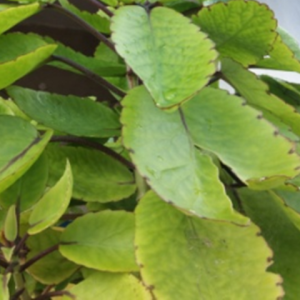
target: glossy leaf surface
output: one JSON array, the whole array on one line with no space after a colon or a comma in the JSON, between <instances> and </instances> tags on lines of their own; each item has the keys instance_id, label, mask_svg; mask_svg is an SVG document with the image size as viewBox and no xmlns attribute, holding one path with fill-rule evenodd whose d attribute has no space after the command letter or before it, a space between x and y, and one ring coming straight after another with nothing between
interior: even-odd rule
<instances>
[{"instance_id":1,"label":"glossy leaf surface","mask_svg":"<svg viewBox=\"0 0 300 300\"><path fill-rule=\"evenodd\" d=\"M120 272L137 271L138 268L135 262L134 249L134 216L130 213L123 211L104 211L95 214L91 213L77 219L65 229L61 237L62 244L59 249L62 255L78 264L91 268L105 271Z\"/></svg>"},{"instance_id":2,"label":"glossy leaf surface","mask_svg":"<svg viewBox=\"0 0 300 300\"><path fill-rule=\"evenodd\" d=\"M202 217L216 219L233 221L239 223L244 223L248 221L240 215L233 211L230 200L226 195L224 189L218 177L218 170L209 157L196 149L178 111L170 113L161 110L155 106L150 95L144 87L137 87L129 93L122 103L124 108L121 119L123 126L123 141L125 146L129 151L132 159L141 175L145 177L149 185L167 202L171 201L175 205L196 215Z\"/></svg>"},{"instance_id":3,"label":"glossy leaf surface","mask_svg":"<svg viewBox=\"0 0 300 300\"><path fill-rule=\"evenodd\" d=\"M45 193L41 200L36 204L31 214L29 220L29 224L32 226L27 230L30 235L36 234L55 224L64 213L69 205L72 193L72 189L73 181L71 168L68 160L63 175L55 185Z\"/></svg>"},{"instance_id":4,"label":"glossy leaf surface","mask_svg":"<svg viewBox=\"0 0 300 300\"><path fill-rule=\"evenodd\" d=\"M170 300L195 299L220 299L220 294L222 300L241 299L273 300L283 294L281 287L276 284L282 282L279 276L265 271L268 265L267 259L272 253L263 239L257 235L259 228L253 224L247 227L242 227L231 224L201 219L187 216L160 200L154 193L150 192L140 202L136 211L136 234L135 243L137 247L137 260L141 267L141 275L146 286L151 287L154 295L158 299Z\"/></svg>"},{"instance_id":5,"label":"glossy leaf surface","mask_svg":"<svg viewBox=\"0 0 300 300\"><path fill-rule=\"evenodd\" d=\"M52 44L48 44L43 41L43 39L33 34L10 33L10 34L0 36L0 89L4 88L11 84L28 73L32 71L48 58L52 54L56 47L56 45ZM19 47L20 44L23 47Z\"/></svg>"},{"instance_id":6,"label":"glossy leaf surface","mask_svg":"<svg viewBox=\"0 0 300 300\"><path fill-rule=\"evenodd\" d=\"M65 96L27 89L20 87L14 86L9 88L8 89L8 93L22 111L33 119L46 126L56 130L79 136L96 137L111 137L119 134L120 128L117 114L103 104L95 102L87 98L81 98L74 96Z\"/></svg>"},{"instance_id":7,"label":"glossy leaf surface","mask_svg":"<svg viewBox=\"0 0 300 300\"><path fill-rule=\"evenodd\" d=\"M16 206L14 205L12 205L8 210L5 221L4 226L4 234L6 239L11 242L14 242L17 237L18 233L18 228L16 210Z\"/></svg>"},{"instance_id":8,"label":"glossy leaf surface","mask_svg":"<svg viewBox=\"0 0 300 300\"><path fill-rule=\"evenodd\" d=\"M226 4L220 3L204 8L199 11L198 15L193 17L193 21L200 26L201 30L207 33L212 40L216 43L216 49L220 52L222 56L230 57L235 60L246 66L256 63L262 57L267 54L276 37L276 21L271 10L266 5L253 1L230 1Z\"/></svg>"},{"instance_id":9,"label":"glossy leaf surface","mask_svg":"<svg viewBox=\"0 0 300 300\"><path fill-rule=\"evenodd\" d=\"M194 25L190 24L190 20L170 9L162 7L153 8L149 15L144 8L136 6L126 6L118 9L112 19L111 31L113 31L112 39L116 46L117 52L121 55L136 74L140 77L152 96L158 106L164 108L176 105L191 97L204 86L208 82L209 78L215 71L215 60L217 56L213 43Z\"/></svg>"}]
</instances>

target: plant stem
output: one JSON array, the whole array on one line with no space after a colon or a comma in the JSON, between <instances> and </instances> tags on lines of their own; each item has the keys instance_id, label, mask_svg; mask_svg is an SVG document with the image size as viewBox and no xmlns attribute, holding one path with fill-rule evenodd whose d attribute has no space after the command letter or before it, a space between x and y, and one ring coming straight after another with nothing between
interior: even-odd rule
<instances>
[{"instance_id":1,"label":"plant stem","mask_svg":"<svg viewBox=\"0 0 300 300\"><path fill-rule=\"evenodd\" d=\"M20 266L20 267L19 271L22 272L39 260L57 250L58 250L59 244L57 244L53 246L43 251L42 251L38 254L27 261L27 262Z\"/></svg>"},{"instance_id":2,"label":"plant stem","mask_svg":"<svg viewBox=\"0 0 300 300\"><path fill-rule=\"evenodd\" d=\"M20 295L20 300L30 300L31 298L27 291L25 287L23 275L18 271L16 271L13 275L16 288L16 290L20 292L20 291L24 290L23 291Z\"/></svg>"},{"instance_id":3,"label":"plant stem","mask_svg":"<svg viewBox=\"0 0 300 300\"><path fill-rule=\"evenodd\" d=\"M107 147L103 146L103 145L93 141L84 138L72 136L53 136L50 141L53 142L62 142L79 144L80 145L89 147L102 152L114 158L127 167L131 169L134 169L135 167L132 163L119 154Z\"/></svg>"},{"instance_id":4,"label":"plant stem","mask_svg":"<svg viewBox=\"0 0 300 300\"><path fill-rule=\"evenodd\" d=\"M95 0L87 0L90 2L98 8L104 12L110 17L114 16L113 15L113 14L104 4L99 1Z\"/></svg>"},{"instance_id":5,"label":"plant stem","mask_svg":"<svg viewBox=\"0 0 300 300\"><path fill-rule=\"evenodd\" d=\"M214 75L214 77L212 77L209 81L207 85L211 85L212 84L220 79L221 79L221 72L217 71Z\"/></svg>"},{"instance_id":6,"label":"plant stem","mask_svg":"<svg viewBox=\"0 0 300 300\"><path fill-rule=\"evenodd\" d=\"M99 40L106 44L111 50L115 51L115 48L112 42L109 41L107 37L103 34L99 32L94 28L75 14L61 6L56 4L47 4L45 7L51 8L59 12L64 14L70 18L72 19L89 32L93 35Z\"/></svg>"},{"instance_id":7,"label":"plant stem","mask_svg":"<svg viewBox=\"0 0 300 300\"><path fill-rule=\"evenodd\" d=\"M116 94L121 97L123 97L127 94L106 80L90 70L79 64L67 58L61 56L55 55L51 55L52 59L62 62L70 66L79 71L97 83L106 88L110 90ZM119 105L119 102L114 103L114 104L118 103Z\"/></svg>"},{"instance_id":8,"label":"plant stem","mask_svg":"<svg viewBox=\"0 0 300 300\"><path fill-rule=\"evenodd\" d=\"M4 268L5 269L10 265L5 261L1 260L0 261L0 266Z\"/></svg>"},{"instance_id":9,"label":"plant stem","mask_svg":"<svg viewBox=\"0 0 300 300\"><path fill-rule=\"evenodd\" d=\"M25 290L25 288L23 288L17 291L16 292L15 294L11 296L10 300L16 300L20 299L20 297L23 293Z\"/></svg>"},{"instance_id":10,"label":"plant stem","mask_svg":"<svg viewBox=\"0 0 300 300\"><path fill-rule=\"evenodd\" d=\"M20 240L16 246L15 250L14 251L14 255L17 255L19 253L27 239L28 239L29 235L27 232Z\"/></svg>"}]
</instances>

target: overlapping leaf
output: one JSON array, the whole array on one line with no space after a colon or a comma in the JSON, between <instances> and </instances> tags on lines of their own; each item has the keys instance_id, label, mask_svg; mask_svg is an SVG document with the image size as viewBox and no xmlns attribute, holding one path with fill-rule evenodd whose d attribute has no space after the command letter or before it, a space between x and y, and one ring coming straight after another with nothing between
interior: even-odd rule
<instances>
[{"instance_id":1,"label":"overlapping leaf","mask_svg":"<svg viewBox=\"0 0 300 300\"><path fill-rule=\"evenodd\" d=\"M130 150L132 159L141 175L145 177L152 188L166 201L170 201L181 208L199 216L215 219L228 220L240 223L244 223L248 221L240 215L233 211L230 200L226 195L224 189L218 177L218 169L213 163L210 157L195 149L187 130L184 125L179 112L167 113L156 107L150 95L145 88L141 86L132 90L124 100L122 104L124 107L121 120L123 124L123 139L124 145Z\"/></svg>"},{"instance_id":2,"label":"overlapping leaf","mask_svg":"<svg viewBox=\"0 0 300 300\"><path fill-rule=\"evenodd\" d=\"M295 144L278 134L274 135L275 127L263 119L260 112L245 104L243 99L228 94L224 91L210 88L205 88L199 94L186 104L182 108L185 119L193 140L198 146L213 152L241 178L244 182L255 181L258 188L264 188L264 182L267 178L271 178L272 182L275 186L289 178L296 176L300 171L298 167L300 166L300 156L293 152L295 148ZM252 94L256 92L252 90Z\"/></svg>"},{"instance_id":3,"label":"overlapping leaf","mask_svg":"<svg viewBox=\"0 0 300 300\"><path fill-rule=\"evenodd\" d=\"M11 185L29 169L38 158L47 144L52 134L51 131L45 133L44 136L40 137L36 129L28 122L18 117L6 115L0 115L0 145L1 143L0 152L0 193Z\"/></svg>"},{"instance_id":4,"label":"overlapping leaf","mask_svg":"<svg viewBox=\"0 0 300 300\"><path fill-rule=\"evenodd\" d=\"M37 67L43 62L52 54L56 47L56 45L52 44L48 44L41 38L37 36L32 34L11 33L9 34L0 36L0 89L4 88L33 70Z\"/></svg>"},{"instance_id":5,"label":"overlapping leaf","mask_svg":"<svg viewBox=\"0 0 300 300\"><path fill-rule=\"evenodd\" d=\"M228 1L227 5L220 3L204 8L199 11L198 15L193 17L194 23L198 24L203 31L207 33L212 40L216 43L216 48L223 56L230 57L235 60L246 66L256 63L260 59L267 54L276 37L276 21L271 10L267 6L256 1Z\"/></svg>"},{"instance_id":6,"label":"overlapping leaf","mask_svg":"<svg viewBox=\"0 0 300 300\"><path fill-rule=\"evenodd\" d=\"M65 96L27 89L20 87L14 86L7 89L12 98L17 104L22 111L33 119L44 125L53 129L78 136L99 137L111 137L120 134L120 125L117 114L103 104L95 102L87 98L81 98L74 96Z\"/></svg>"},{"instance_id":7,"label":"overlapping leaf","mask_svg":"<svg viewBox=\"0 0 300 300\"><path fill-rule=\"evenodd\" d=\"M148 14L144 8L136 6L127 6L119 8L116 12L112 20L111 30L113 31L112 39L116 46L117 52L124 58L126 62L132 69L143 81L158 106L164 108L176 105L191 97L205 85L215 70L215 61L217 54L213 48L213 44L195 25L191 24L189 19L170 9L162 7L155 8Z\"/></svg>"},{"instance_id":8,"label":"overlapping leaf","mask_svg":"<svg viewBox=\"0 0 300 300\"><path fill-rule=\"evenodd\" d=\"M300 264L300 258L299 254L300 248L300 238L299 231L291 220L290 216L286 213L286 209L283 204L282 200L278 199L274 194L267 192L254 192L247 189L242 189L239 193L244 209L251 218L262 230L262 234L274 252L274 263L269 269L270 271L278 273L283 277L283 287L286 294L284 299L291 300L297 299L300 292L300 287L298 283L300 280L300 272L298 267Z\"/></svg>"},{"instance_id":9,"label":"overlapping leaf","mask_svg":"<svg viewBox=\"0 0 300 300\"><path fill-rule=\"evenodd\" d=\"M14 5L0 4L0 34L1 34L12 27L19 23L23 20L33 15L38 12L39 12L41 6L37 3L32 3L34 4L26 5L20 5L16 6Z\"/></svg>"},{"instance_id":10,"label":"overlapping leaf","mask_svg":"<svg viewBox=\"0 0 300 300\"><path fill-rule=\"evenodd\" d=\"M46 152L48 156L50 172L49 184L51 185L56 182L63 172L63 164L67 157L72 165L72 171L74 179L73 197L87 201L107 202L120 200L133 194L136 188L132 174L124 165L107 155L98 151L87 149L80 147L65 147L52 145L47 148Z\"/></svg>"},{"instance_id":11,"label":"overlapping leaf","mask_svg":"<svg viewBox=\"0 0 300 300\"><path fill-rule=\"evenodd\" d=\"M93 300L97 299L114 300L118 299L127 300L152 300L151 294L150 294L136 277L130 274L95 272L82 282L75 286L70 289L70 293L75 296L77 300ZM67 296L63 296L62 300L67 300L71 299Z\"/></svg>"},{"instance_id":12,"label":"overlapping leaf","mask_svg":"<svg viewBox=\"0 0 300 300\"><path fill-rule=\"evenodd\" d=\"M62 244L59 249L62 255L78 264L91 268L99 270L117 272L137 271L138 267L135 262L134 249L134 218L133 214L123 211L104 211L95 214L91 213L77 219L66 228L61 237Z\"/></svg>"},{"instance_id":13,"label":"overlapping leaf","mask_svg":"<svg viewBox=\"0 0 300 300\"><path fill-rule=\"evenodd\" d=\"M151 287L154 295L158 299L172 300L193 299L214 299L273 300L283 294L282 288L277 284L281 282L280 276L265 271L269 263L268 258L273 254L263 239L258 236L259 228L253 224L247 227L242 227L231 224L201 219L187 216L160 200L153 192L149 192L140 202L136 210L136 236L135 240L137 260L141 268L141 275L146 286Z\"/></svg>"},{"instance_id":14,"label":"overlapping leaf","mask_svg":"<svg viewBox=\"0 0 300 300\"><path fill-rule=\"evenodd\" d=\"M226 81L228 81L239 93L243 97L247 100L247 103L263 111L265 110L268 111L276 116L285 123L290 126L293 131L298 135L300 135L300 114L295 111L294 107L286 103L274 95L269 93L268 86L262 81L257 78L255 74L245 69L239 64L229 59L223 59L222 62L222 72Z\"/></svg>"},{"instance_id":15,"label":"overlapping leaf","mask_svg":"<svg viewBox=\"0 0 300 300\"><path fill-rule=\"evenodd\" d=\"M66 210L71 200L73 181L71 168L69 162L67 162L64 173L57 183L52 188L47 191L39 202L35 206L31 214L29 219L29 223L31 226L28 230L28 234L32 235L36 234L46 229L56 223Z\"/></svg>"}]
</instances>

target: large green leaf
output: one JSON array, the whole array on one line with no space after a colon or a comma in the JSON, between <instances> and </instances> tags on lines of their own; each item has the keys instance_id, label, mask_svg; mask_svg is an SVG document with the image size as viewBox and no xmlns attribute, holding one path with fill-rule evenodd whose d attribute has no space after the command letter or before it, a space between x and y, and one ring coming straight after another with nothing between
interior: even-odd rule
<instances>
[{"instance_id":1,"label":"large green leaf","mask_svg":"<svg viewBox=\"0 0 300 300\"><path fill-rule=\"evenodd\" d=\"M159 107L171 107L189 98L202 88L208 82L209 78L215 71L215 62L217 54L213 48L213 44L195 25L191 24L189 19L170 9L162 7L153 8L149 14L144 8L136 6L126 6L118 9L113 16L111 28L113 32L112 39L116 45L116 49L120 55L124 58L127 63L142 80Z\"/></svg>"},{"instance_id":2,"label":"large green leaf","mask_svg":"<svg viewBox=\"0 0 300 300\"><path fill-rule=\"evenodd\" d=\"M298 267L300 264L300 258L299 254L300 250L300 236L299 231L295 226L289 217L284 211L284 205L269 192L254 192L247 189L241 189L239 193L244 209L254 222L259 225L262 230L262 234L274 252L274 264L268 269L273 272L280 273L283 278L283 286L286 294L284 299L289 300L297 299L300 293L300 270Z\"/></svg>"},{"instance_id":3,"label":"large green leaf","mask_svg":"<svg viewBox=\"0 0 300 300\"><path fill-rule=\"evenodd\" d=\"M23 211L29 209L38 201L45 189L47 181L48 175L48 166L46 157L43 153L39 158L24 175L20 178L12 185L2 193L0 195L0 203L1 207L5 209L9 207L10 205L15 204L19 201L20 203L20 211Z\"/></svg>"},{"instance_id":4,"label":"large green leaf","mask_svg":"<svg viewBox=\"0 0 300 300\"><path fill-rule=\"evenodd\" d=\"M244 182L253 181L257 182L258 187L264 188L264 181L271 177L272 181L277 177L280 182L275 181L274 186L279 185L287 179L296 176L300 171L295 169L300 166L300 156L295 153L289 153L291 149L295 149L295 144L280 135L274 135L276 128L262 117L260 112L247 105L243 105L244 100L238 97L230 95L227 92L211 88L205 88L199 94L186 104L182 108L185 119L193 140L200 147L213 152L241 178Z\"/></svg>"},{"instance_id":5,"label":"large green leaf","mask_svg":"<svg viewBox=\"0 0 300 300\"><path fill-rule=\"evenodd\" d=\"M88 98L81 98L74 96L65 96L27 89L20 87L14 86L7 89L9 94L21 110L33 119L46 126L72 135L94 137L111 137L120 134L120 125L117 114L103 104L95 102Z\"/></svg>"},{"instance_id":6,"label":"large green leaf","mask_svg":"<svg viewBox=\"0 0 300 300\"><path fill-rule=\"evenodd\" d=\"M10 28L21 22L23 20L40 11L40 6L37 2L32 4L28 5L17 5L19 6L14 5L0 4L0 34L1 34Z\"/></svg>"},{"instance_id":7,"label":"large green leaf","mask_svg":"<svg viewBox=\"0 0 300 300\"><path fill-rule=\"evenodd\" d=\"M0 193L11 185L29 169L38 158L43 151L52 134L51 131L45 133L44 136L40 137L36 129L28 122L18 117L4 115L0 115L0 145L1 143L0 152Z\"/></svg>"},{"instance_id":8,"label":"large green leaf","mask_svg":"<svg viewBox=\"0 0 300 300\"><path fill-rule=\"evenodd\" d=\"M106 14L104 18L104 13L101 17L99 14L92 14L86 11L83 11L79 9L75 6L71 4L70 3L69 1L65 0L59 0L59 3L65 8L86 22L91 26L95 28L98 31L107 34L111 33L110 32L110 22L109 17L106 16Z\"/></svg>"},{"instance_id":9,"label":"large green leaf","mask_svg":"<svg viewBox=\"0 0 300 300\"><path fill-rule=\"evenodd\" d=\"M93 300L97 299L114 300L120 299L121 300L152 300L151 294L150 294L136 277L130 274L117 274L101 272L95 272L86 279L70 289L69 292L76 297L77 300ZM70 300L69 296L64 296L61 300Z\"/></svg>"},{"instance_id":10,"label":"large green leaf","mask_svg":"<svg viewBox=\"0 0 300 300\"><path fill-rule=\"evenodd\" d=\"M209 37L216 43L216 49L224 56L230 57L246 66L256 63L262 57L267 54L276 37L275 29L277 24L272 12L267 6L256 1L228 1L227 5L220 3L204 8L199 11L198 15L193 17L193 21L205 32L208 33Z\"/></svg>"},{"instance_id":11,"label":"large green leaf","mask_svg":"<svg viewBox=\"0 0 300 300\"><path fill-rule=\"evenodd\" d=\"M37 67L43 62L52 54L56 47L56 45L52 44L48 44L41 38L36 35L31 34L11 33L9 34L0 36L0 89L4 88L33 70Z\"/></svg>"},{"instance_id":12,"label":"large green leaf","mask_svg":"<svg viewBox=\"0 0 300 300\"><path fill-rule=\"evenodd\" d=\"M266 259L273 254L263 239L258 236L259 228L253 224L247 227L237 226L233 224L201 219L184 215L179 211L160 200L153 192L149 192L140 202L136 210L136 236L135 240L137 260L141 268L141 275L146 286L152 287L154 296L158 299L171 300L193 299L224 300L238 299L243 300L274 300L283 294L281 287L276 285L282 281L279 276L264 271L270 263Z\"/></svg>"},{"instance_id":13,"label":"large green leaf","mask_svg":"<svg viewBox=\"0 0 300 300\"><path fill-rule=\"evenodd\" d=\"M230 200L226 195L224 188L218 178L218 170L208 155L202 154L199 150L195 149L188 132L180 115L179 111L168 113L156 107L150 95L142 85L132 90L124 100L122 104L124 107L121 120L123 124L123 142L125 147L129 149L132 159L141 175L145 177L150 186L166 201L171 203L198 216L215 219L228 220L240 223L248 222L245 218L233 211Z\"/></svg>"},{"instance_id":14,"label":"large green leaf","mask_svg":"<svg viewBox=\"0 0 300 300\"><path fill-rule=\"evenodd\" d=\"M134 249L134 214L123 211L107 211L109 210L97 213L90 213L77 219L66 228L61 237L62 244L59 249L62 255L78 264L91 268L99 270L117 272L137 271L138 267L135 262Z\"/></svg>"},{"instance_id":15,"label":"large green leaf","mask_svg":"<svg viewBox=\"0 0 300 300\"><path fill-rule=\"evenodd\" d=\"M80 147L67 147L51 145L47 148L46 152L49 160L50 176L49 184L51 185L58 180L63 171L63 164L67 157L72 165L72 171L74 179L73 197L79 199L86 201L104 202L117 201L126 198L132 194L133 194L136 188L134 181L133 175L124 165L107 155L101 152L95 150L87 149Z\"/></svg>"},{"instance_id":16,"label":"large green leaf","mask_svg":"<svg viewBox=\"0 0 300 300\"><path fill-rule=\"evenodd\" d=\"M276 39L273 45L273 48L269 55L262 60L258 62L257 66L267 68L279 70L293 71L300 72L300 50L299 45L294 38L290 36L287 32L280 28L277 28L278 34Z\"/></svg>"},{"instance_id":17,"label":"large green leaf","mask_svg":"<svg viewBox=\"0 0 300 300\"><path fill-rule=\"evenodd\" d=\"M237 91L240 95L246 99L248 104L253 106L263 111L268 111L277 117L285 123L290 126L293 131L300 136L300 114L296 112L294 107L286 103L274 95L269 92L268 87L265 83L257 78L255 74L242 67L241 65L229 59L223 59L222 62L222 72L225 80L229 82Z\"/></svg>"},{"instance_id":18,"label":"large green leaf","mask_svg":"<svg viewBox=\"0 0 300 300\"><path fill-rule=\"evenodd\" d=\"M72 189L73 181L71 168L68 160L63 175L55 185L45 193L41 200L36 204L31 214L29 219L29 223L31 226L28 230L28 234L32 235L36 234L42 231L56 223L66 210L70 202L72 193Z\"/></svg>"},{"instance_id":19,"label":"large green leaf","mask_svg":"<svg viewBox=\"0 0 300 300\"><path fill-rule=\"evenodd\" d=\"M27 270L36 280L44 284L50 285L51 284L57 284L61 282L71 276L78 267L78 266L63 257L58 250L49 254L36 262L30 267ZM32 236L27 240L26 244L30 250L27 256L27 260L29 260L37 255L41 252L54 246L58 244L60 241L61 232L50 229L47 229L39 234Z\"/></svg>"}]
</instances>

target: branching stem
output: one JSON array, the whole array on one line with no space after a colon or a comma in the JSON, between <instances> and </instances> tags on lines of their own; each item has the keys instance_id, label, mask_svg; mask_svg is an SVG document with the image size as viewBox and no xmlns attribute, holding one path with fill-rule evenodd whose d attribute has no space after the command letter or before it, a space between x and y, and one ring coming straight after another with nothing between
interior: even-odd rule
<instances>
[{"instance_id":1,"label":"branching stem","mask_svg":"<svg viewBox=\"0 0 300 300\"><path fill-rule=\"evenodd\" d=\"M104 4L97 0L87 0L99 9L106 13L110 18L111 16L112 18L113 14Z\"/></svg>"}]
</instances>

